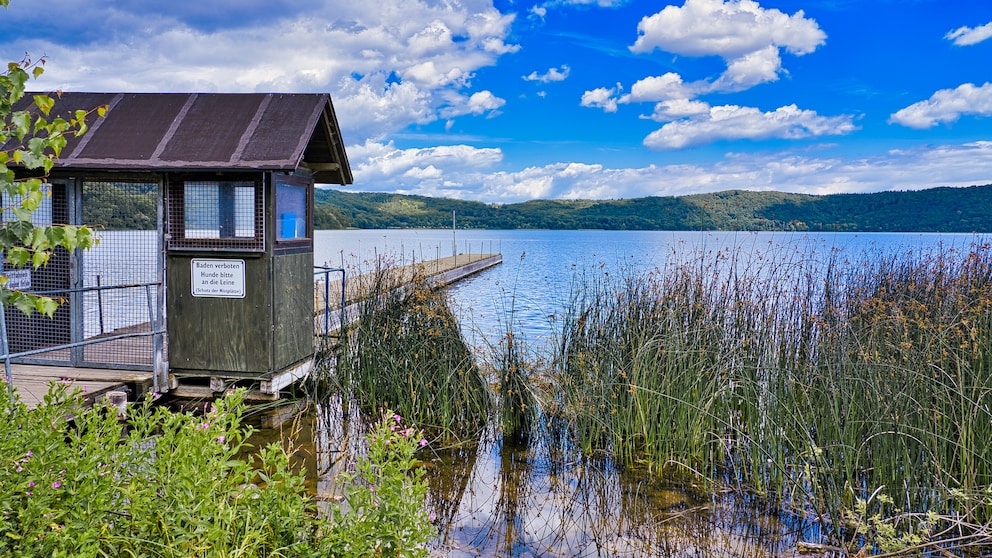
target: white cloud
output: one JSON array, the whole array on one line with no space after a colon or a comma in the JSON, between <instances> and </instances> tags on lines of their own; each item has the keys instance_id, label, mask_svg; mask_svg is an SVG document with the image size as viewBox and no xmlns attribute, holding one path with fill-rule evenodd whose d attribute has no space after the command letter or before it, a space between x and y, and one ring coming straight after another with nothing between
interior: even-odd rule
<instances>
[{"instance_id":1,"label":"white cloud","mask_svg":"<svg viewBox=\"0 0 992 558\"><path fill-rule=\"evenodd\" d=\"M891 115L889 122L916 129L926 129L934 126L939 123L953 123L963 115L992 116L992 83L987 82L983 85L978 87L970 83L963 84L954 89L937 90L928 100L918 102L904 108Z\"/></svg>"},{"instance_id":2,"label":"white cloud","mask_svg":"<svg viewBox=\"0 0 992 558\"><path fill-rule=\"evenodd\" d=\"M585 91L581 98L580 105L586 107L597 108L601 108L606 112L616 112L618 100L615 96L623 87L619 84L614 88L598 88L593 90Z\"/></svg>"},{"instance_id":3,"label":"white cloud","mask_svg":"<svg viewBox=\"0 0 992 558\"><path fill-rule=\"evenodd\" d=\"M434 184L443 179L491 167L502 160L502 153L499 149L489 148L480 149L465 145L441 146L426 148L397 149L392 141L385 144L367 140L364 144L351 145L347 149L352 165L356 186L386 190L410 191L413 187L424 188L422 181L430 179Z\"/></svg>"},{"instance_id":4,"label":"white cloud","mask_svg":"<svg viewBox=\"0 0 992 558\"><path fill-rule=\"evenodd\" d=\"M814 194L853 193L988 184L992 175L992 142L977 142L961 145L947 145L895 151L853 159L796 153L757 154L731 153L714 163L653 165L637 168L608 168L601 165L572 162L530 167L514 172L484 170L499 161L501 154L497 151L458 146L428 150L398 150L390 144L370 144L348 147L353 159L363 161L357 168L354 189L398 192L422 195L440 195L492 202L509 203L533 199L606 199L713 192L731 189L772 190Z\"/></svg>"},{"instance_id":5,"label":"white cloud","mask_svg":"<svg viewBox=\"0 0 992 558\"><path fill-rule=\"evenodd\" d=\"M708 114L696 116L666 124L646 137L643 144L652 149L676 149L724 140L749 139L796 139L832 135L844 135L856 129L850 116L828 117L818 116L815 111L798 109L795 105L784 106L770 112L763 112L756 108L726 105L710 107Z\"/></svg>"},{"instance_id":6,"label":"white cloud","mask_svg":"<svg viewBox=\"0 0 992 558\"><path fill-rule=\"evenodd\" d=\"M497 115L501 107L505 104L505 100L495 96L489 90L474 93L470 96L466 96L454 94L448 95L449 106L443 108L440 113L443 118L449 119L464 115L486 115L490 117Z\"/></svg>"},{"instance_id":7,"label":"white cloud","mask_svg":"<svg viewBox=\"0 0 992 558\"><path fill-rule=\"evenodd\" d=\"M653 114L648 117L652 120L659 122L667 122L682 118L705 115L709 114L711 107L708 103L702 101L685 99L673 99L656 103Z\"/></svg>"},{"instance_id":8,"label":"white cloud","mask_svg":"<svg viewBox=\"0 0 992 558\"><path fill-rule=\"evenodd\" d=\"M795 56L809 54L825 42L826 35L814 20L806 18L802 9L791 16L776 9L765 9L752 0L686 0L682 7L668 6L656 14L643 18L638 25L638 37L630 49L633 53L649 53L656 49L687 56L721 56L727 63L728 69L713 85L715 91L735 91L777 79L782 65L778 52L781 47Z\"/></svg>"},{"instance_id":9,"label":"white cloud","mask_svg":"<svg viewBox=\"0 0 992 558\"><path fill-rule=\"evenodd\" d=\"M646 53L656 48L678 54L694 56L717 55L727 59L734 59L772 45L785 48L791 53L801 55L810 53L825 42L826 36L814 20L807 19L802 9L791 16L776 9L764 9L752 0L725 1L721 0L686 0L682 7L667 6L659 13L643 18L638 25L639 37L631 48L633 52Z\"/></svg>"},{"instance_id":10,"label":"white cloud","mask_svg":"<svg viewBox=\"0 0 992 558\"><path fill-rule=\"evenodd\" d=\"M563 65L558 68L551 68L543 74L539 74L535 71L528 75L523 77L524 80L529 81L536 81L544 83L563 81L568 78L571 68L567 65Z\"/></svg>"},{"instance_id":11,"label":"white cloud","mask_svg":"<svg viewBox=\"0 0 992 558\"><path fill-rule=\"evenodd\" d=\"M629 94L622 97L619 102L623 103L638 102L652 102L676 99L686 99L695 96L696 92L695 88L684 84L681 76L676 73L670 72L660 76L652 76L644 78L634 83Z\"/></svg>"},{"instance_id":12,"label":"white cloud","mask_svg":"<svg viewBox=\"0 0 992 558\"><path fill-rule=\"evenodd\" d=\"M54 0L60 12L81 15L55 32L0 38L0 51L46 53L49 60L41 86L81 91L260 91L331 92L347 139L359 141L436 120L444 114L490 114L497 102L490 92L473 92L471 81L477 69L494 65L499 57L520 47L506 42L514 16L502 14L487 1L437 2L426 0L382 0L374 3L331 0L318 4L301 0L223 0L208 3L190 0L161 3L130 0L99 5L79 0ZM51 24L27 7L28 2L15 2L5 15L27 29L44 29Z\"/></svg>"},{"instance_id":13,"label":"white cloud","mask_svg":"<svg viewBox=\"0 0 992 558\"><path fill-rule=\"evenodd\" d=\"M951 41L958 46L970 46L992 38L992 21L987 24L973 28L963 26L946 34L944 38Z\"/></svg>"},{"instance_id":14,"label":"white cloud","mask_svg":"<svg viewBox=\"0 0 992 558\"><path fill-rule=\"evenodd\" d=\"M778 47L769 44L769 46L729 61L726 71L712 84L711 89L715 91L741 91L763 83L776 81L781 70L782 63Z\"/></svg>"}]
</instances>

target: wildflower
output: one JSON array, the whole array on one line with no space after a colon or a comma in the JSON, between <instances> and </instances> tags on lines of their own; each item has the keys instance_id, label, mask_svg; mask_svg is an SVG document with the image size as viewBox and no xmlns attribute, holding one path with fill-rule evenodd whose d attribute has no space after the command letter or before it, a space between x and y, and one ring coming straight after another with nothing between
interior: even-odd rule
<instances>
[{"instance_id":1,"label":"wildflower","mask_svg":"<svg viewBox=\"0 0 992 558\"><path fill-rule=\"evenodd\" d=\"M56 489L60 488L62 483L59 481L57 481L52 484L52 488L55 489Z\"/></svg>"},{"instance_id":2,"label":"wildflower","mask_svg":"<svg viewBox=\"0 0 992 558\"><path fill-rule=\"evenodd\" d=\"M425 439L421 439L419 442L419 446L422 447L426 446L429 442Z\"/></svg>"},{"instance_id":3,"label":"wildflower","mask_svg":"<svg viewBox=\"0 0 992 558\"><path fill-rule=\"evenodd\" d=\"M35 482L34 481L30 481L28 484L29 489L30 488L33 488L35 486Z\"/></svg>"},{"instance_id":4,"label":"wildflower","mask_svg":"<svg viewBox=\"0 0 992 558\"><path fill-rule=\"evenodd\" d=\"M222 435L217 438L217 442L220 444L222 444L225 442L226 438L224 435Z\"/></svg>"}]
</instances>

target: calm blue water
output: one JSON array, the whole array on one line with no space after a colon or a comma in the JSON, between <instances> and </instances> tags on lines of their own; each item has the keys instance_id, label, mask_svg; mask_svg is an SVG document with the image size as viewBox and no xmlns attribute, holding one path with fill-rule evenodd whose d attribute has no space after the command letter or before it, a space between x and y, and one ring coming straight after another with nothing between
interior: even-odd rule
<instances>
[{"instance_id":1,"label":"calm blue water","mask_svg":"<svg viewBox=\"0 0 992 558\"><path fill-rule=\"evenodd\" d=\"M878 233L789 233L632 231L460 230L346 230L315 232L315 263L345 267L350 275L371 270L377 260L399 264L450 256L455 246L458 253L503 253L503 264L457 284L449 290L469 342L480 349L499 338L512 319L513 331L532 345L540 345L551 331L553 315L560 314L575 281L587 277L664 269L666 265L695 258L701 253L710 258L734 253L744 267L762 266L787 279L789 274L779 268L786 264L802 270L813 269L833 257L854 262L865 254L916 254L965 249L985 237L968 234Z\"/></svg>"}]
</instances>

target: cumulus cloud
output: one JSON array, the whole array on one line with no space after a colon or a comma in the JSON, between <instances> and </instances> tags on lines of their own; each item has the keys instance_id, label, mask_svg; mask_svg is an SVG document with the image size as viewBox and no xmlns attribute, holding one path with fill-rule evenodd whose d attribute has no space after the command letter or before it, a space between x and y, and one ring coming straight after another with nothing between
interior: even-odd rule
<instances>
[{"instance_id":1,"label":"cumulus cloud","mask_svg":"<svg viewBox=\"0 0 992 558\"><path fill-rule=\"evenodd\" d=\"M870 156L849 159L801 152L762 154L730 153L716 162L704 164L681 163L630 168L610 168L597 164L566 162L530 167L516 171L487 171L502 158L498 150L482 150L464 146L429 149L400 150L391 144L370 142L347 150L363 161L355 170L362 188L423 195L442 195L499 203L510 203L534 199L600 199L674 195L721 191L731 189L774 190L814 194L851 193L986 184L992 172L992 141L891 151Z\"/></svg>"},{"instance_id":2,"label":"cumulus cloud","mask_svg":"<svg viewBox=\"0 0 992 558\"><path fill-rule=\"evenodd\" d=\"M992 21L986 24L975 28L963 26L946 34L944 38L951 41L958 46L970 46L984 41L992 37Z\"/></svg>"},{"instance_id":3,"label":"cumulus cloud","mask_svg":"<svg viewBox=\"0 0 992 558\"><path fill-rule=\"evenodd\" d=\"M687 99L695 96L697 90L692 86L684 84L681 76L673 71L660 76L652 76L644 78L634 83L631 88L631 92L618 100L622 103L643 102L652 102L677 99Z\"/></svg>"},{"instance_id":4,"label":"cumulus cloud","mask_svg":"<svg viewBox=\"0 0 992 558\"><path fill-rule=\"evenodd\" d=\"M582 96L580 102L580 106L595 108L601 108L606 112L616 112L618 100L616 96L623 87L619 84L613 88L599 88L592 90L585 91Z\"/></svg>"},{"instance_id":5,"label":"cumulus cloud","mask_svg":"<svg viewBox=\"0 0 992 558\"><path fill-rule=\"evenodd\" d=\"M981 86L976 86L971 83L965 83L954 89L943 89L936 92L927 100L918 102L904 108L891 115L889 122L916 129L926 129L941 123L949 124L955 122L963 115L992 116L992 83L987 82Z\"/></svg>"},{"instance_id":6,"label":"cumulus cloud","mask_svg":"<svg viewBox=\"0 0 992 558\"><path fill-rule=\"evenodd\" d=\"M857 129L850 116L824 117L811 110L801 110L793 104L768 112L763 112L756 108L731 105L710 107L708 113L668 123L646 137L643 144L652 149L676 149L723 140L750 139L795 139L815 137L826 135L844 135Z\"/></svg>"},{"instance_id":7,"label":"cumulus cloud","mask_svg":"<svg viewBox=\"0 0 992 558\"><path fill-rule=\"evenodd\" d=\"M802 9L791 16L776 9L765 9L752 0L725 1L721 0L686 0L683 6L667 6L656 14L643 18L638 25L638 37L630 49L633 53L649 53L656 49L687 56L720 56L727 62L727 72L713 83L713 89L719 91L734 91L748 88L758 84L777 80L781 69L780 48L794 55L807 55L825 42L826 35L814 20L806 18Z\"/></svg>"},{"instance_id":8,"label":"cumulus cloud","mask_svg":"<svg viewBox=\"0 0 992 558\"><path fill-rule=\"evenodd\" d=\"M546 72L542 74L539 74L535 71L528 75L523 77L524 80L529 81L535 81L545 83L563 81L568 78L571 68L567 65L563 65L558 68L551 68Z\"/></svg>"},{"instance_id":9,"label":"cumulus cloud","mask_svg":"<svg viewBox=\"0 0 992 558\"><path fill-rule=\"evenodd\" d=\"M502 14L488 2L436 2L425 0L383 0L375 3L332 0L318 4L301 0L220 0L208 3L190 0L161 3L127 0L99 5L79 0L58 0L60 11L81 16L59 26L59 32L43 32L50 24L24 2L13 3L5 15L27 29L40 30L30 36L0 38L0 53L15 48L5 43L16 40L17 52L47 53L49 61L44 79L47 87L86 91L262 91L331 92L346 136L358 141L457 114L491 114L500 102L488 91L472 91L472 80L477 69L494 65L501 56L520 48L506 41L515 16Z\"/></svg>"},{"instance_id":10,"label":"cumulus cloud","mask_svg":"<svg viewBox=\"0 0 992 558\"><path fill-rule=\"evenodd\" d=\"M683 118L697 116L704 116L709 114L711 107L708 103L702 101L685 99L673 99L659 102L655 106L653 114L648 117L652 120L659 122L667 122Z\"/></svg>"}]
</instances>

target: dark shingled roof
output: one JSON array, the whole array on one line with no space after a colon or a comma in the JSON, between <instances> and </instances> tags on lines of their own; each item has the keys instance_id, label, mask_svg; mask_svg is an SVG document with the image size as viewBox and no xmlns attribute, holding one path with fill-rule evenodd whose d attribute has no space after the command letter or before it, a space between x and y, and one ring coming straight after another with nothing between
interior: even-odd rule
<instances>
[{"instance_id":1,"label":"dark shingled roof","mask_svg":"<svg viewBox=\"0 0 992 558\"><path fill-rule=\"evenodd\" d=\"M108 108L104 118L89 117L89 132L78 138L71 137L56 164L56 169L69 170L175 171L192 170L224 171L237 170L293 171L299 169L311 169L316 182L328 184L351 184L353 178L329 94L133 93L96 93L66 92L57 97L53 114L68 116L78 109L89 110L105 104ZM30 94L23 100L30 102Z\"/></svg>"}]
</instances>

